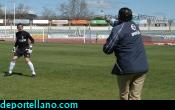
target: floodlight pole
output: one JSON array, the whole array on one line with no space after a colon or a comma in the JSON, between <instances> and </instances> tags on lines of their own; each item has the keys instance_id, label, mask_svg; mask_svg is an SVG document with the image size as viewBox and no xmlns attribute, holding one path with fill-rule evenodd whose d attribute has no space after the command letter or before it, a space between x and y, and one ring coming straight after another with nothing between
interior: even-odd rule
<instances>
[{"instance_id":1,"label":"floodlight pole","mask_svg":"<svg viewBox=\"0 0 175 110\"><path fill-rule=\"evenodd\" d=\"M13 39L15 42L15 18L16 20L15 15L16 10L15 12L16 5L15 0L12 0L14 7L14 32Z\"/></svg>"},{"instance_id":2,"label":"floodlight pole","mask_svg":"<svg viewBox=\"0 0 175 110\"><path fill-rule=\"evenodd\" d=\"M5 7L5 39L7 35L7 30L6 32L7 27L6 29L7 23L7 17L6 6Z\"/></svg>"}]
</instances>

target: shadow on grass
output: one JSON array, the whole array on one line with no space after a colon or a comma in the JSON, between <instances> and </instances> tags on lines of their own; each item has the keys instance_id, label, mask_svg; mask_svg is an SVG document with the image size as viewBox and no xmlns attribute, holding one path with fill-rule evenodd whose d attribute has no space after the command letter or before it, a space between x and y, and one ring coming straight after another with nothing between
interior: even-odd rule
<instances>
[{"instance_id":1,"label":"shadow on grass","mask_svg":"<svg viewBox=\"0 0 175 110\"><path fill-rule=\"evenodd\" d=\"M9 77L7 76L11 77L9 76L14 76L14 75L27 77L33 77L30 75L25 75L22 73L14 72L10 75L8 75L8 72L3 72L5 77Z\"/></svg>"}]
</instances>

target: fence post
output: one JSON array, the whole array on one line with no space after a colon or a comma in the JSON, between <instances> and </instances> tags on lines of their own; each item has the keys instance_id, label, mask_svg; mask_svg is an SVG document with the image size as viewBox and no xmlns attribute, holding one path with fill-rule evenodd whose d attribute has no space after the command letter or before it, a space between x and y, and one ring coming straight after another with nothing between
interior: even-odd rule
<instances>
[{"instance_id":1,"label":"fence post","mask_svg":"<svg viewBox=\"0 0 175 110\"><path fill-rule=\"evenodd\" d=\"M86 38L85 33L86 35L85 29L86 27L84 25L84 35L83 33L84 39L84 45L86 42Z\"/></svg>"},{"instance_id":2,"label":"fence post","mask_svg":"<svg viewBox=\"0 0 175 110\"><path fill-rule=\"evenodd\" d=\"M45 35L44 26L43 29L43 44L45 41Z\"/></svg>"}]
</instances>

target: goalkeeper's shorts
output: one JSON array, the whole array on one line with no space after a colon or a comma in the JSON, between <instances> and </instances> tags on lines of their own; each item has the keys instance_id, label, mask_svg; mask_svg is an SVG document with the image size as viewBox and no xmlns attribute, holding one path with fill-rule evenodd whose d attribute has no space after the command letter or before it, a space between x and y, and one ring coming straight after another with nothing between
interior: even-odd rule
<instances>
[{"instance_id":1,"label":"goalkeeper's shorts","mask_svg":"<svg viewBox=\"0 0 175 110\"><path fill-rule=\"evenodd\" d=\"M17 48L16 53L15 51L14 56L16 56L20 57L24 56L24 58L30 58L31 55L30 54L26 49L28 48L21 48L23 49Z\"/></svg>"}]
</instances>

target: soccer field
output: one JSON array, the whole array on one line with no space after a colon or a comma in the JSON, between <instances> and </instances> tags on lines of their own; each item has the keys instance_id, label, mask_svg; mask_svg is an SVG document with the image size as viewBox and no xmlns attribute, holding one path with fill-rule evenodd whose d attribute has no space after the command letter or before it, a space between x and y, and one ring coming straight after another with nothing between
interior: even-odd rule
<instances>
[{"instance_id":1,"label":"soccer field","mask_svg":"<svg viewBox=\"0 0 175 110\"><path fill-rule=\"evenodd\" d=\"M118 92L117 81L116 76L109 74L115 61L114 55L106 56L102 51L102 45L78 45L50 43L35 43L32 56L32 60L36 69L37 77L33 79L30 77L31 73L28 67L25 63L23 58L21 58L17 61L16 66L14 70L15 74L9 77L4 77L4 72L7 72L10 60L12 55L11 50L13 45L9 43L2 43L1 41L0 46L0 99L18 99L16 100L25 99L44 99L69 100L111 100L118 99ZM146 48L148 56L150 66L150 70L147 78L145 84L142 95L143 99L175 99L175 46L147 46Z\"/></svg>"}]
</instances>

